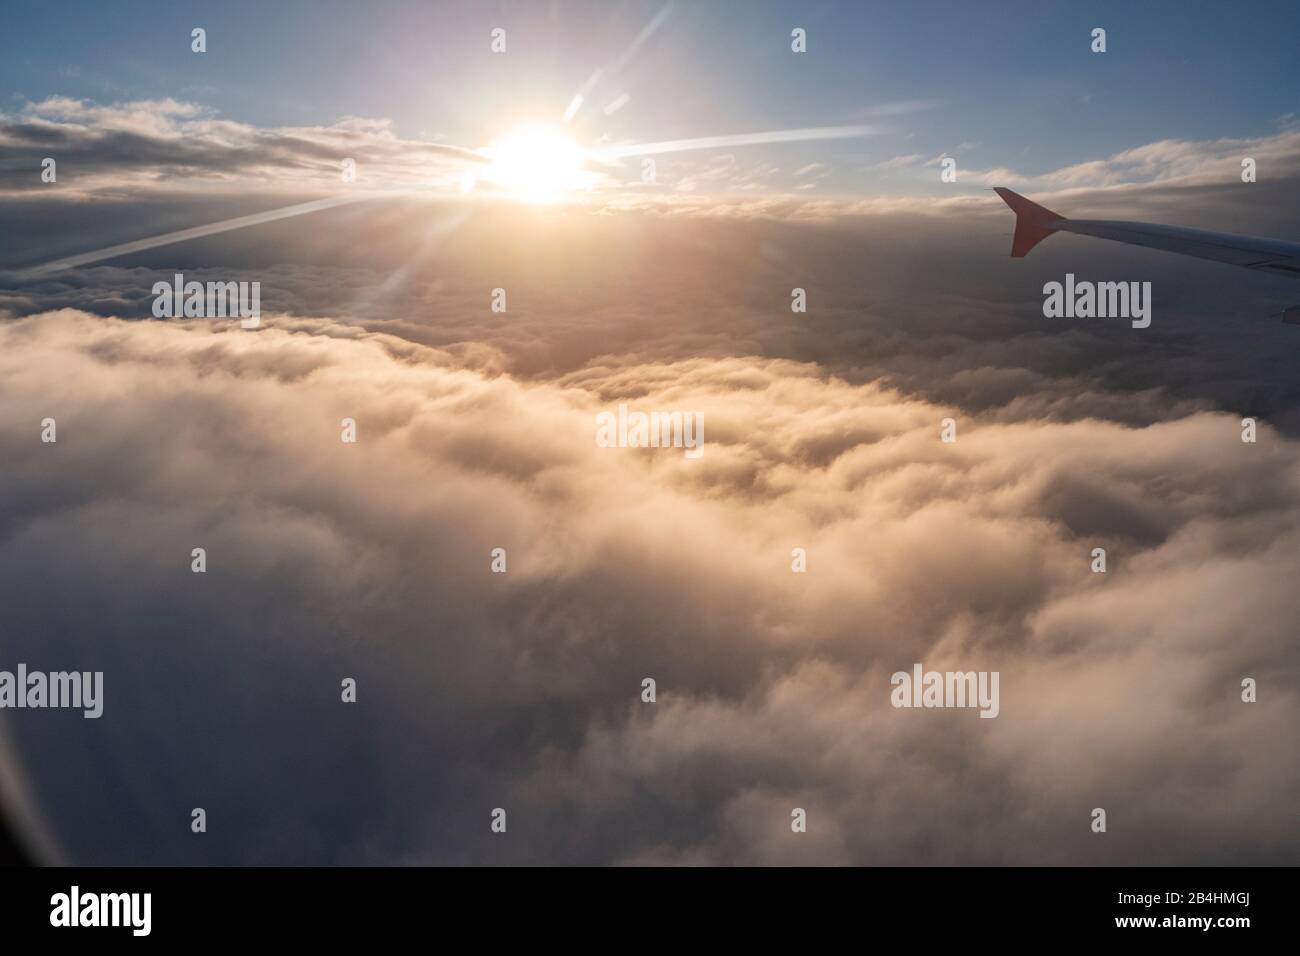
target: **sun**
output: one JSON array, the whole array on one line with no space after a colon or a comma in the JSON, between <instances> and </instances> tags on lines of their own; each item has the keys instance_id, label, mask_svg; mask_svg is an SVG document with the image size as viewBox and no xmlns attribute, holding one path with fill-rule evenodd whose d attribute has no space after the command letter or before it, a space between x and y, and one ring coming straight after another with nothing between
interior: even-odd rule
<instances>
[{"instance_id":1,"label":"sun","mask_svg":"<svg viewBox=\"0 0 1300 956\"><path fill-rule=\"evenodd\" d=\"M586 168L587 153L559 129L539 124L530 124L515 129L482 151L490 161L477 177L493 184L514 197L529 202L553 202L572 192L587 187L589 178ZM472 189L475 183L463 184L461 189Z\"/></svg>"}]
</instances>

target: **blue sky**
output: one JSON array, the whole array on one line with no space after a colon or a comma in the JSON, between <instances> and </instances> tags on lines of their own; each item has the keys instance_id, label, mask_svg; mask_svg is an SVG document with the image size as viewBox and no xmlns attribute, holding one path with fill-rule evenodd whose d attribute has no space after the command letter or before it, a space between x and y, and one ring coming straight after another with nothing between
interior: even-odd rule
<instances>
[{"instance_id":1,"label":"blue sky","mask_svg":"<svg viewBox=\"0 0 1300 956\"><path fill-rule=\"evenodd\" d=\"M828 160L847 188L863 188L882 177L862 174L872 164L910 153L931 156L960 147L962 164L1039 173L1166 138L1198 140L1268 134L1297 104L1296 38L1300 33L1300 3L1115 3L684 3L678 0L659 29L617 75L604 75L574 131L583 137L639 141L852 123L880 124L884 134L861 140L751 148L745 157L787 167ZM58 5L7 0L0 35L0 83L6 110L56 94L104 103L169 97L201 104L225 118L262 126L321 126L346 116L391 117L399 135L478 146L522 119L556 119L597 67L608 71L663 2L407 3L67 3ZM788 34L795 25L808 30L808 54L791 54ZM189 30L196 25L208 30L208 54L190 53ZM1090 52L1090 30L1099 25L1108 31L1108 53ZM489 30L507 29L508 54L489 52ZM608 118L598 108L626 92L628 106Z\"/></svg>"}]
</instances>

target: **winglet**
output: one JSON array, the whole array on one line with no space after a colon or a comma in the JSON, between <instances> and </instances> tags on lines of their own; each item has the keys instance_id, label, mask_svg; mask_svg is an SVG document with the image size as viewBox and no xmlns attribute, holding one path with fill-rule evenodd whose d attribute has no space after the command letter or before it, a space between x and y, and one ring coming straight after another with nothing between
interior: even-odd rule
<instances>
[{"instance_id":1,"label":"winglet","mask_svg":"<svg viewBox=\"0 0 1300 956\"><path fill-rule=\"evenodd\" d=\"M994 187L994 191L1003 199L1016 215L1016 226L1011 255L1016 258L1025 256L1034 246L1057 230L1056 225L1066 218L1047 209L1004 187Z\"/></svg>"}]
</instances>

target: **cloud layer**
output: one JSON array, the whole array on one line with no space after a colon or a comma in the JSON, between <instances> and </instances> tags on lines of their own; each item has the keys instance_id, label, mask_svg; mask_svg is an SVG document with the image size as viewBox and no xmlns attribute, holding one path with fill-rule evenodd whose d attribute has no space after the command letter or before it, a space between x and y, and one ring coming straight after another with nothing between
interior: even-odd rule
<instances>
[{"instance_id":1,"label":"cloud layer","mask_svg":"<svg viewBox=\"0 0 1300 956\"><path fill-rule=\"evenodd\" d=\"M2 171L13 200L0 216L0 581L6 665L105 671L105 716L5 711L5 796L37 808L68 858L89 863L1296 863L1300 772L1289 736L1299 716L1293 570L1300 555L1300 393L1294 330L1270 319L1294 300L1295 283L1064 235L1011 262L1011 216L993 196L839 198L771 194L735 156L709 157L661 195L630 191L583 206L536 209L432 197L383 198L49 274L13 267L321 196L344 155L396 182L455 176L471 160L450 146L400 141L383 121L258 131L174 101L106 107L56 98L0 118L0 142L31 167L52 143L71 176L49 191ZM1294 237L1294 131L1255 142L1159 143L1054 175L1048 202L1070 215L1143 219ZM1043 319L1040 287L1065 275L1153 282L1153 327ZM1001 672L1001 715L892 709L888 676L913 665ZM260 281L265 324L148 321L154 281ZM704 414L706 453L596 447L596 415L618 407ZM1220 167L1244 148L1259 152L1258 184L1221 181ZM825 181L816 163L787 171L795 185ZM195 806L209 811L207 838L188 831ZM489 832L492 808L508 809L508 834ZM808 810L808 833L790 833L791 808ZM1244 416L1259 420L1259 442L1240 442ZM1108 810L1109 833L1090 832L1092 808ZM1108 549L1107 574L1089 572L1094 547ZM342 678L358 680L358 703L339 701ZM1240 702L1242 678L1258 681L1259 703ZM356 419L359 443L340 442L341 419ZM207 549L208 572L190 573L192 548ZM58 443L40 442L42 419L57 419ZM807 549L808 572L791 573L791 549ZM792 288L807 291L808 313L790 312ZM643 678L657 680L658 702L640 701ZM508 573L489 570L496 547L508 551ZM496 288L509 294L506 313L489 309ZM950 416L959 440L938 440Z\"/></svg>"},{"instance_id":2,"label":"cloud layer","mask_svg":"<svg viewBox=\"0 0 1300 956\"><path fill-rule=\"evenodd\" d=\"M1287 738L1300 713L1291 622L1300 610L1289 572L1300 558L1299 447L1265 426L1259 444L1243 445L1234 416L1198 411L1135 427L1094 418L1049 422L1030 408L961 416L956 445L937 440L946 408L870 382L852 384L808 363L750 356L611 360L531 381L472 367L451 352L322 320L277 320L257 334L230 324L121 322L64 310L0 325L5 530L0 558L11 653L35 666L105 670L106 718L26 712L9 721L47 817L73 857L91 862L894 862L1294 862L1300 777ZM918 661L935 668L1002 672L1002 716L890 708L888 674ZM675 450L597 449L594 415L618 402L706 414L706 455L692 462ZM186 827L191 806L209 810L209 842L196 842ZM506 837L488 832L492 807L510 812ZM1089 573L1089 551L1109 548L1108 574ZM208 573L189 573L190 548L208 548ZM1089 812L1107 807L1110 833L1089 833ZM341 677L358 678L358 704L339 702ZM793 806L809 810L809 834L789 832ZM59 443L39 443L39 421L57 418ZM341 418L357 419L360 443L339 442ZM1257 679L1261 702L1241 704L1239 681ZM790 573L790 548L808 549L808 573ZM507 548L509 572L490 573L491 548ZM639 701L645 676L658 681L658 703Z\"/></svg>"}]
</instances>

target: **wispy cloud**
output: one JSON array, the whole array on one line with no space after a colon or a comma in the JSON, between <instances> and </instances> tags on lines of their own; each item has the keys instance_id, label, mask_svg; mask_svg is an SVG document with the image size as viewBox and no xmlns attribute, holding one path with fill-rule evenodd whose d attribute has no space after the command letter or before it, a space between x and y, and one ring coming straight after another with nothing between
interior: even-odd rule
<instances>
[{"instance_id":1,"label":"wispy cloud","mask_svg":"<svg viewBox=\"0 0 1300 956\"><path fill-rule=\"evenodd\" d=\"M356 162L355 190L438 184L453 189L462 172L483 160L474 149L398 138L389 120L344 117L332 126L265 128L218 118L198 105L171 100L141 101L102 106L61 96L25 105L18 113L0 114L0 143L10 158L0 173L0 189L11 195L32 194L75 197L116 196L129 192L224 189L250 193L326 187L337 190L342 184L344 159ZM40 176L42 158L53 157L62 170L56 190L43 185Z\"/></svg>"}]
</instances>

